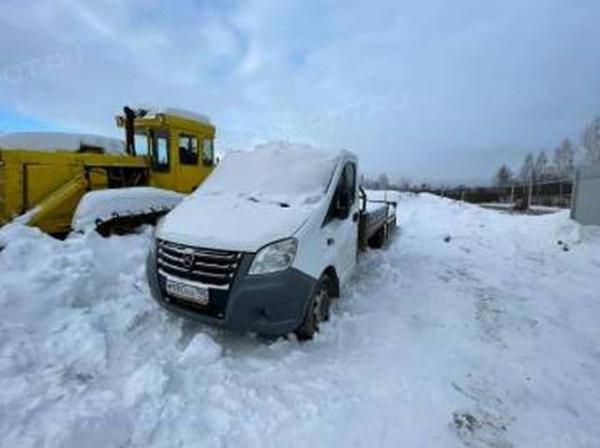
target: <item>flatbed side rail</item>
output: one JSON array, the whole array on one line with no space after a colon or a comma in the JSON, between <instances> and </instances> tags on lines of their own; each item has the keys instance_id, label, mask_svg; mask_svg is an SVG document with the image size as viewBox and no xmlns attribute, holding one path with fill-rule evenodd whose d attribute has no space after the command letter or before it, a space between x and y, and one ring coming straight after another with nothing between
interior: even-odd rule
<instances>
[{"instance_id":1,"label":"flatbed side rail","mask_svg":"<svg viewBox=\"0 0 600 448\"><path fill-rule=\"evenodd\" d=\"M379 203L388 205L394 209L394 213L397 206L397 201L390 200L386 199L369 199L362 185L359 189L359 198L361 201L361 211L366 212L367 203Z\"/></svg>"},{"instance_id":2,"label":"flatbed side rail","mask_svg":"<svg viewBox=\"0 0 600 448\"><path fill-rule=\"evenodd\" d=\"M364 190L361 186L359 189L359 195L361 202L361 209L359 219L359 247L360 251L364 251L369 247L378 248L382 247L394 231L397 225L396 215L397 203L396 201L377 199L373 200L369 200ZM367 203L382 205L369 211L367 208Z\"/></svg>"}]
</instances>

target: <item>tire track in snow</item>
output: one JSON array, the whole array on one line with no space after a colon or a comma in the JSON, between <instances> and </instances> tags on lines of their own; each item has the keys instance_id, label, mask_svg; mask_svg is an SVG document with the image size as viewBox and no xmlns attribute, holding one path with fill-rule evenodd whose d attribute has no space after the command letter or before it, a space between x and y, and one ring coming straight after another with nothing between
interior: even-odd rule
<instances>
[{"instance_id":1,"label":"tire track in snow","mask_svg":"<svg viewBox=\"0 0 600 448\"><path fill-rule=\"evenodd\" d=\"M452 414L449 426L456 434L461 443L467 446L512 447L507 431L513 419L509 409L502 399L506 392L491 379L491 375L478 372L479 367L468 372L466 376L451 382L454 390L467 399L467 404L456 409ZM471 268L469 260L451 259L451 265L438 274L438 278L450 289L454 289L454 294L469 305L469 309L465 310L464 317L469 324L472 335L485 350L501 352L508 348L503 338L507 311L501 306L503 295L502 291L485 284L478 278L477 271ZM462 251L468 256L472 251ZM455 265L462 266L456 269Z\"/></svg>"}]
</instances>

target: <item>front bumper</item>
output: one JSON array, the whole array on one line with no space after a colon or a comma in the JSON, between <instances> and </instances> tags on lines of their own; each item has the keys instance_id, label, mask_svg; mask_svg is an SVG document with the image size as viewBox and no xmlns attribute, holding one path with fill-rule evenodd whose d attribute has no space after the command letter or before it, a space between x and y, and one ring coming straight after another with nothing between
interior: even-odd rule
<instances>
[{"instance_id":1,"label":"front bumper","mask_svg":"<svg viewBox=\"0 0 600 448\"><path fill-rule=\"evenodd\" d=\"M310 298L318 281L294 268L276 273L260 275L247 275L254 256L250 254L244 254L236 274L228 290L209 289L211 307L196 307L165 294L165 277L158 273L156 254L155 250L150 250L147 261L147 275L153 297L164 307L192 319L238 332L252 332L268 335L282 335L293 331L301 325Z\"/></svg>"}]
</instances>

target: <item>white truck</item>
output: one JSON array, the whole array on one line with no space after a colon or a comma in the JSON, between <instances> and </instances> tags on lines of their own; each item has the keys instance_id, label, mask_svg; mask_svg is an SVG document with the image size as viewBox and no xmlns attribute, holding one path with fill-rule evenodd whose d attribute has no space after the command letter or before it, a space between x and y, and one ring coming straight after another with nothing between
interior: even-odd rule
<instances>
[{"instance_id":1,"label":"white truck","mask_svg":"<svg viewBox=\"0 0 600 448\"><path fill-rule=\"evenodd\" d=\"M335 153L284 143L279 143L228 154L207 181L163 218L155 229L155 241L148 257L147 273L153 296L164 307L189 317L237 331L276 335L294 332L302 339L311 338L319 327L319 323L328 319L332 299L339 296L342 285L348 280L362 251L369 247L381 247L396 227L396 203L389 201L369 202L358 184L358 159L346 150Z\"/></svg>"}]
</instances>

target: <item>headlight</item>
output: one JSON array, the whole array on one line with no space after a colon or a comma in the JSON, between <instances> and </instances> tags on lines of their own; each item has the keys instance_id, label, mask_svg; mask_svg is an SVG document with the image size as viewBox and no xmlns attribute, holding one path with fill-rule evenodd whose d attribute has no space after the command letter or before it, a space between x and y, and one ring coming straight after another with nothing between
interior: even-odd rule
<instances>
[{"instance_id":1,"label":"headlight","mask_svg":"<svg viewBox=\"0 0 600 448\"><path fill-rule=\"evenodd\" d=\"M297 241L294 237L286 240L279 241L266 246L259 251L255 257L249 271L250 275L271 273L284 270L290 267L294 260L297 249Z\"/></svg>"}]
</instances>

